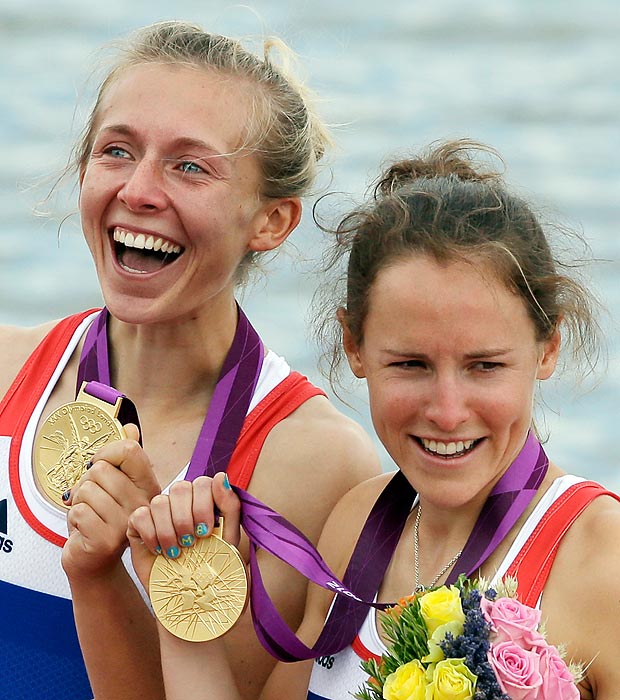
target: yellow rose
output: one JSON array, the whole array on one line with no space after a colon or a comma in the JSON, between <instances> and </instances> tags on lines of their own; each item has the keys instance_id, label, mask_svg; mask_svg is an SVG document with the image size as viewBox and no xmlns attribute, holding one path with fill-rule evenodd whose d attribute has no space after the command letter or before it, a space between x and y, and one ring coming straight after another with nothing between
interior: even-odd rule
<instances>
[{"instance_id":1,"label":"yellow rose","mask_svg":"<svg viewBox=\"0 0 620 700\"><path fill-rule=\"evenodd\" d=\"M383 689L383 696L384 700L426 700L426 675L425 670L421 663L416 659L401 666L393 673L386 678Z\"/></svg>"},{"instance_id":2,"label":"yellow rose","mask_svg":"<svg viewBox=\"0 0 620 700\"><path fill-rule=\"evenodd\" d=\"M459 589L454 586L443 586L438 589L425 594L419 600L421 613L427 627L430 636L432 636L435 630L440 626L450 622L454 622L464 624L465 618L461 604Z\"/></svg>"},{"instance_id":3,"label":"yellow rose","mask_svg":"<svg viewBox=\"0 0 620 700\"><path fill-rule=\"evenodd\" d=\"M439 662L434 667L432 679L428 687L425 700L471 700L475 692L477 676L470 671L465 664L463 659L450 658Z\"/></svg>"}]
</instances>

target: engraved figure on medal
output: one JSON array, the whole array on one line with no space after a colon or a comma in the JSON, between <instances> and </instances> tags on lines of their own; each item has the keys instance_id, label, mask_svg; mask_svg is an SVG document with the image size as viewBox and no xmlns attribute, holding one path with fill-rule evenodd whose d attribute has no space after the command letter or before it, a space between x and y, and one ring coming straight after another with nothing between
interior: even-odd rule
<instances>
[{"instance_id":1,"label":"engraved figure on medal","mask_svg":"<svg viewBox=\"0 0 620 700\"><path fill-rule=\"evenodd\" d=\"M53 412L44 422L38 432L33 449L34 470L39 487L54 504L66 509L67 507L62 500L62 494L74 486L86 471L86 465L99 448L111 441L124 439L124 432L121 425L111 416L97 406L87 402L76 401L62 406Z\"/></svg>"},{"instance_id":2,"label":"engraved figure on medal","mask_svg":"<svg viewBox=\"0 0 620 700\"><path fill-rule=\"evenodd\" d=\"M156 557L151 571L149 583L149 594L155 613L163 626L176 636L189 641L206 641L219 637L231 629L245 609L248 586L245 565L237 550L214 533L210 537L197 539L194 545L188 548L182 548L180 556L176 559L170 559L162 555Z\"/></svg>"}]
</instances>

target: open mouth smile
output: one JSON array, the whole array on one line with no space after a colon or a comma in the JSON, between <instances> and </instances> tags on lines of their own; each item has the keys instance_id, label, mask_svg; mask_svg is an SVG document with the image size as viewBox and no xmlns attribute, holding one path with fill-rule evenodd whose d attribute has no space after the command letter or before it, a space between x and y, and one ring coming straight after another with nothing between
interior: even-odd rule
<instances>
[{"instance_id":1,"label":"open mouth smile","mask_svg":"<svg viewBox=\"0 0 620 700\"><path fill-rule=\"evenodd\" d=\"M481 442L483 438L470 440L443 442L431 439L416 437L416 441L420 444L425 451L432 455L446 459L454 459L463 456L471 451Z\"/></svg>"},{"instance_id":2,"label":"open mouth smile","mask_svg":"<svg viewBox=\"0 0 620 700\"><path fill-rule=\"evenodd\" d=\"M178 259L184 253L184 247L157 236L140 233L134 233L116 226L113 231L114 249L118 263L123 269L129 272L144 274L158 271Z\"/></svg>"}]
</instances>

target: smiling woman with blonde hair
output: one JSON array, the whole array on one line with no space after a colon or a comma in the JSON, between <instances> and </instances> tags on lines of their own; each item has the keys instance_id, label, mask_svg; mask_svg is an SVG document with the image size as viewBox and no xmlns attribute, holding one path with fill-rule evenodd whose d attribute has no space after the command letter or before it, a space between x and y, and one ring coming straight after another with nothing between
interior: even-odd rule
<instances>
[{"instance_id":1,"label":"smiling woman with blonde hair","mask_svg":"<svg viewBox=\"0 0 620 700\"><path fill-rule=\"evenodd\" d=\"M323 393L264 345L236 302L236 291L262 253L278 249L300 222L301 197L309 193L329 138L300 85L277 66L273 41L266 42L264 56L252 55L237 41L179 21L142 28L124 44L102 86L74 157L82 228L95 264L106 307L32 329L1 328L0 417L1 455L0 502L6 500L15 546L0 569L3 610L0 658L14 698L160 699L164 695L154 619L123 562L128 516L166 488L174 495L187 493L188 480L226 470L231 483L244 486L285 514L314 542L337 499L361 480L380 471L369 437L354 423L335 410ZM253 697L275 664L253 634L247 612L226 640L227 652L235 662L235 679L242 697ZM281 562L264 562L265 583L293 626L301 620L307 582ZM173 559L204 530L203 522L166 549ZM73 612L88 675L78 647ZM308 492L317 498L308 508Z\"/></svg>"}]
</instances>

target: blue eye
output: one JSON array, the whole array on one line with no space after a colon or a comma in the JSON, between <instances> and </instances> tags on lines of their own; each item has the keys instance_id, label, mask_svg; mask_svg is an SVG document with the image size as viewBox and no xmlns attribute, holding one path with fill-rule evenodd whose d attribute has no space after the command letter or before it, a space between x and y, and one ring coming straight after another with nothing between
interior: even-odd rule
<instances>
[{"instance_id":1,"label":"blue eye","mask_svg":"<svg viewBox=\"0 0 620 700\"><path fill-rule=\"evenodd\" d=\"M104 153L111 156L115 158L129 158L130 154L126 150L121 147L117 146L111 146L104 150Z\"/></svg>"},{"instance_id":2,"label":"blue eye","mask_svg":"<svg viewBox=\"0 0 620 700\"><path fill-rule=\"evenodd\" d=\"M182 161L179 167L181 171L185 173L192 173L196 174L205 173L204 169L192 161Z\"/></svg>"}]
</instances>

